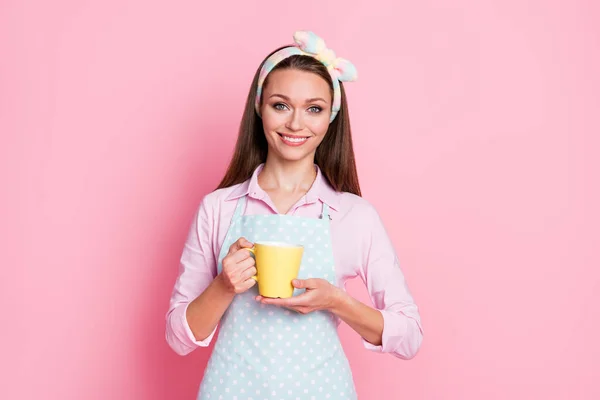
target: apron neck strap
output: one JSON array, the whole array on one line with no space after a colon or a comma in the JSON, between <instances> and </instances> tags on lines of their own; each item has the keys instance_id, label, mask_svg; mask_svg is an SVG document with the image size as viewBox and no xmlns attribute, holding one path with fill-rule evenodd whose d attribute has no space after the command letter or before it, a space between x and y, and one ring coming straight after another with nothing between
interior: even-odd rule
<instances>
[{"instance_id":1,"label":"apron neck strap","mask_svg":"<svg viewBox=\"0 0 600 400\"><path fill-rule=\"evenodd\" d=\"M244 195L238 199L235 211L233 217L232 221L233 220L242 216L245 210L245 208L247 201L247 195Z\"/></svg>"},{"instance_id":2,"label":"apron neck strap","mask_svg":"<svg viewBox=\"0 0 600 400\"><path fill-rule=\"evenodd\" d=\"M322 212L320 218L323 219L331 219L329 215L329 207L324 201L323 203Z\"/></svg>"},{"instance_id":3,"label":"apron neck strap","mask_svg":"<svg viewBox=\"0 0 600 400\"><path fill-rule=\"evenodd\" d=\"M238 199L232 220L241 217L244 213L247 202L247 194ZM330 220L329 206L324 202L322 204L322 212L319 218L327 220L328 219Z\"/></svg>"}]
</instances>

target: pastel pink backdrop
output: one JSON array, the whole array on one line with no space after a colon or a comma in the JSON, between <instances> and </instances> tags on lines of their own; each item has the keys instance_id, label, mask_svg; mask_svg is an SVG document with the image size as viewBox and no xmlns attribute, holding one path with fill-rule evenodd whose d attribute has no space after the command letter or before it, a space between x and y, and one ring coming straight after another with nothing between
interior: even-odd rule
<instances>
[{"instance_id":1,"label":"pastel pink backdrop","mask_svg":"<svg viewBox=\"0 0 600 400\"><path fill-rule=\"evenodd\" d=\"M3 1L0 6L1 260L2 328L0 332L0 399L193 399L210 351L200 350L187 357L176 356L164 341L164 316L187 229L199 200L216 186L228 162L249 83L261 58L273 48L289 42L294 29L311 29L323 36L338 54L355 62L360 80L347 85L360 178L365 197L376 206L385 221L422 314L425 332L422 351L408 362L364 350L356 334L344 326L341 333L361 399L600 399L600 336L599 177L600 7L593 1L367 1L247 2L67 1ZM367 302L361 282L353 281L350 291Z\"/></svg>"}]
</instances>

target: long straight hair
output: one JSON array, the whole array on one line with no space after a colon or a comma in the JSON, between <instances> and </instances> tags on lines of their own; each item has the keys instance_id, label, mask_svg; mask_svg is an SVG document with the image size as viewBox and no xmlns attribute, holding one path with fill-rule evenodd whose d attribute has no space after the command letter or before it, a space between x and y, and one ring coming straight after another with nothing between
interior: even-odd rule
<instances>
[{"instance_id":1,"label":"long straight hair","mask_svg":"<svg viewBox=\"0 0 600 400\"><path fill-rule=\"evenodd\" d=\"M315 164L320 168L323 175L335 190L339 192L349 192L361 196L360 188L353 149L347 101L342 81L340 82L341 98L341 107L336 117L330 124L327 132L323 140L318 147L315 154ZM256 72L249 91L239 129L238 137L233 156L225 174L217 189L229 187L243 182L250 178L257 167L266 161L268 147L261 119L256 112L254 106L257 90L259 73L266 59L278 49L264 59ZM321 62L310 56L302 55L295 55L287 58L275 66L271 72L277 70L292 69L314 73L324 79L329 85L333 98L333 86L329 72ZM269 74L262 86L266 87L269 79Z\"/></svg>"}]
</instances>

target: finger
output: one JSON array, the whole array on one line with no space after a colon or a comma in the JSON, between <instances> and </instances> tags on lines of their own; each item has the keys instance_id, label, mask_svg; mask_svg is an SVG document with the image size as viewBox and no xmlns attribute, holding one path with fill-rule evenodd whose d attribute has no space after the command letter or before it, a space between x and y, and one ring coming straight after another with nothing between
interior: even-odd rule
<instances>
[{"instance_id":1,"label":"finger","mask_svg":"<svg viewBox=\"0 0 600 400\"><path fill-rule=\"evenodd\" d=\"M246 291L252 287L256 284L256 282L255 280L250 278L250 279L245 280L241 285L241 287L242 291Z\"/></svg>"},{"instance_id":2,"label":"finger","mask_svg":"<svg viewBox=\"0 0 600 400\"><path fill-rule=\"evenodd\" d=\"M256 284L256 281L253 279L246 279L246 280L238 285L237 285L236 289L237 288L236 292L239 293L243 293L247 290L249 289Z\"/></svg>"},{"instance_id":3,"label":"finger","mask_svg":"<svg viewBox=\"0 0 600 400\"><path fill-rule=\"evenodd\" d=\"M250 257L247 258L242 260L236 263L234 268L237 272L238 271L242 272L251 267L255 266L255 262L254 258Z\"/></svg>"},{"instance_id":4,"label":"finger","mask_svg":"<svg viewBox=\"0 0 600 400\"><path fill-rule=\"evenodd\" d=\"M254 261L251 257L250 259L245 260L240 263L235 264L228 270L230 278L233 282L240 282L244 281L252 276L256 274L256 273L248 275L247 270L254 268Z\"/></svg>"},{"instance_id":5,"label":"finger","mask_svg":"<svg viewBox=\"0 0 600 400\"><path fill-rule=\"evenodd\" d=\"M295 280L292 280L292 285L296 288L300 288L298 289L304 288L305 282L304 280L297 279L293 279Z\"/></svg>"},{"instance_id":6,"label":"finger","mask_svg":"<svg viewBox=\"0 0 600 400\"><path fill-rule=\"evenodd\" d=\"M232 254L243 248L250 248L254 245L253 244L243 237L240 237L239 239L230 246L228 254Z\"/></svg>"},{"instance_id":7,"label":"finger","mask_svg":"<svg viewBox=\"0 0 600 400\"><path fill-rule=\"evenodd\" d=\"M260 301L262 304L266 304L278 306L291 306L289 299L272 298L266 297L261 297Z\"/></svg>"},{"instance_id":8,"label":"finger","mask_svg":"<svg viewBox=\"0 0 600 400\"><path fill-rule=\"evenodd\" d=\"M232 254L244 248L250 248L254 245L243 237L241 237L235 242L230 246L228 254Z\"/></svg>"},{"instance_id":9,"label":"finger","mask_svg":"<svg viewBox=\"0 0 600 400\"><path fill-rule=\"evenodd\" d=\"M296 296L289 298L279 299L281 298L264 298L264 297L260 300L262 304L267 304L290 308L291 307L306 306L310 300L307 294L301 294L303 295Z\"/></svg>"},{"instance_id":10,"label":"finger","mask_svg":"<svg viewBox=\"0 0 600 400\"><path fill-rule=\"evenodd\" d=\"M292 281L292 285L296 288L300 288L313 289L317 288L319 284L319 280L314 278L309 278L311 279L300 280L302 279L295 279Z\"/></svg>"},{"instance_id":11,"label":"finger","mask_svg":"<svg viewBox=\"0 0 600 400\"><path fill-rule=\"evenodd\" d=\"M252 258L253 260L252 253L245 248L241 248L236 251L236 252L232 253L228 256L236 264L241 262L247 259Z\"/></svg>"},{"instance_id":12,"label":"finger","mask_svg":"<svg viewBox=\"0 0 600 400\"><path fill-rule=\"evenodd\" d=\"M248 279L249 279L256 275L257 271L255 267L254 266L250 266L250 267L244 270L240 275L240 280L245 281ZM253 281L255 280L253 279L252 279Z\"/></svg>"},{"instance_id":13,"label":"finger","mask_svg":"<svg viewBox=\"0 0 600 400\"><path fill-rule=\"evenodd\" d=\"M262 300L265 299L270 299L272 298L264 297L261 295L257 295L255 298L255 299L257 302L261 302L262 304Z\"/></svg>"}]
</instances>

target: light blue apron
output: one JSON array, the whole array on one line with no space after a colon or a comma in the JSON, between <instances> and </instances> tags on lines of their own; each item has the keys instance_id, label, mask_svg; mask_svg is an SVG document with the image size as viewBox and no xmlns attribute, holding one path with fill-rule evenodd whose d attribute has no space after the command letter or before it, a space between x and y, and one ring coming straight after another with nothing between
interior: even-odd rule
<instances>
[{"instance_id":1,"label":"light blue apron","mask_svg":"<svg viewBox=\"0 0 600 400\"><path fill-rule=\"evenodd\" d=\"M256 285L247 291L237 295L221 319L219 334L199 390L198 399L235 399L239 400L288 399L333 399L356 399L356 395L351 370L338 336L335 317L328 311L316 311L305 315L280 307L261 304L253 300L259 291ZM227 255L229 247L242 236L252 242L263 241L278 241L302 244L304 249L299 279L322 278L335 285L335 270L330 233L329 208L323 203L323 212L320 219L275 214L265 215L243 215L248 197L244 196L238 200L232 221L219 255L218 273L222 271L222 259ZM302 294L303 289L295 289L294 295Z\"/></svg>"}]
</instances>

